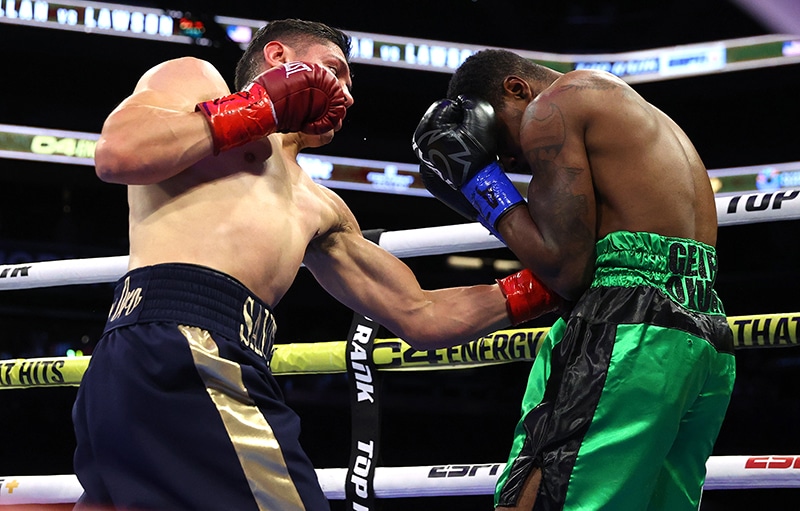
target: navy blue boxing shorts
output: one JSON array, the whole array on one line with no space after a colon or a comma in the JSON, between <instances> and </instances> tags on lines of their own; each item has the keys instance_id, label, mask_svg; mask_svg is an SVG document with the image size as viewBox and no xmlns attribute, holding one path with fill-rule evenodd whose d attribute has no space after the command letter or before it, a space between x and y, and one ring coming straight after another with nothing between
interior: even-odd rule
<instances>
[{"instance_id":1,"label":"navy blue boxing shorts","mask_svg":"<svg viewBox=\"0 0 800 511\"><path fill-rule=\"evenodd\" d=\"M320 487L312 464L299 444L300 420L284 402L283 395L268 366L273 345L275 324L271 309L232 277L198 265L165 264L131 270L117 283L113 302L103 336L98 343L82 381L73 410L77 447L74 457L74 469L85 492L76 508L104 506L137 510L329 510L329 504Z\"/></svg>"}]
</instances>

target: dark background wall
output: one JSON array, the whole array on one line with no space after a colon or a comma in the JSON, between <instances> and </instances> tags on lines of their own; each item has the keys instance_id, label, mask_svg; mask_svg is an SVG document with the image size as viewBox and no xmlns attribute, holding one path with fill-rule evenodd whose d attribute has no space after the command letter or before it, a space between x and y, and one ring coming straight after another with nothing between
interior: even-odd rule
<instances>
[{"instance_id":1,"label":"dark background wall","mask_svg":"<svg viewBox=\"0 0 800 511\"><path fill-rule=\"evenodd\" d=\"M511 1L450 0L431 2L409 1L385 5L372 2L332 2L326 7L298 1L275 6L265 2L126 2L132 5L188 10L208 21L213 14L264 20L292 17L320 20L346 30L560 53L613 53L773 33L778 30L740 2L717 0L515 2ZM162 60L188 54L206 58L230 78L241 50L231 43L209 48L0 24L0 123L99 133L104 117L129 93L142 72ZM518 362L500 367L429 373L394 373L385 376L382 466L504 461L529 365ZM709 169L800 160L799 98L800 64L640 84L634 88L676 120L693 139ZM124 188L99 182L90 167L0 159L0 264L40 260L127 254L127 211ZM322 154L414 163L408 140L419 118L430 103L444 94L450 75L355 64L355 103L334 143L317 151ZM796 348L739 350L737 387L714 455L799 454L794 433L800 421L794 383L800 373L800 354ZM720 228L719 236L720 276L717 287L731 316L799 311L799 222L795 220ZM0 292L0 359L62 355L68 346L90 352L101 331L111 295L110 284ZM71 474L72 435L69 415L75 388L0 391L0 475ZM350 420L344 375L282 378L288 400L304 417L304 443L318 467L343 467L348 461ZM277 309L279 342L342 340L346 337L352 313L328 297L304 271ZM365 229L402 230L464 222L432 198L340 191ZM702 509L794 509L799 490L707 491ZM453 270L441 255L407 259L425 287L485 282L504 275L488 270ZM488 497L413 499L382 502L383 509L489 509ZM491 258L512 258L502 249L479 254ZM531 326L547 326L553 318L544 318Z\"/></svg>"}]
</instances>

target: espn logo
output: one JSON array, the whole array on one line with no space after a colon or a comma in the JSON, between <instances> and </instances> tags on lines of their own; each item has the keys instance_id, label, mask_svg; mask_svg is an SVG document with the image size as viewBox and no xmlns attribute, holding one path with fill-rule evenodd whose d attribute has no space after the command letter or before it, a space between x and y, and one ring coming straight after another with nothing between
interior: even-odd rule
<instances>
[{"instance_id":1,"label":"espn logo","mask_svg":"<svg viewBox=\"0 0 800 511\"><path fill-rule=\"evenodd\" d=\"M800 456L762 456L758 457L749 457L745 463L745 469L800 469Z\"/></svg>"}]
</instances>

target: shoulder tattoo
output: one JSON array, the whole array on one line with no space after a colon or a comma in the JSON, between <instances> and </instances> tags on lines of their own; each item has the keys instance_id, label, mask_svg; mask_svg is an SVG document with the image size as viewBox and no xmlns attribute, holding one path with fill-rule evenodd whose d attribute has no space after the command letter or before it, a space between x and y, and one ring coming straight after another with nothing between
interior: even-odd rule
<instances>
[{"instance_id":1,"label":"shoulder tattoo","mask_svg":"<svg viewBox=\"0 0 800 511\"><path fill-rule=\"evenodd\" d=\"M565 142L566 134L564 115L558 106L552 103L538 105L532 113L523 122L524 149L529 162L534 165L538 165L542 162L552 162L560 153Z\"/></svg>"}]
</instances>

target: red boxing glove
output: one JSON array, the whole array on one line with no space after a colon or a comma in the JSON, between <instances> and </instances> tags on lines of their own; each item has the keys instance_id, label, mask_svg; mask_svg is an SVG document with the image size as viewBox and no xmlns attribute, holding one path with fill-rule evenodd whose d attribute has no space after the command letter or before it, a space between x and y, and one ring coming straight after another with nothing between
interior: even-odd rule
<instances>
[{"instance_id":1,"label":"red boxing glove","mask_svg":"<svg viewBox=\"0 0 800 511\"><path fill-rule=\"evenodd\" d=\"M327 69L319 65L300 62L289 62L264 72L240 92L205 102L198 103L195 110L201 112L206 116L212 131L215 154L266 136L275 132L302 132L312 134L320 134L334 129L339 121L344 118L346 111L346 97L335 76Z\"/></svg>"},{"instance_id":2,"label":"red boxing glove","mask_svg":"<svg viewBox=\"0 0 800 511\"><path fill-rule=\"evenodd\" d=\"M525 269L501 279L496 280L506 299L507 312L514 326L558 309L562 301L561 297L554 293L548 288L529 270Z\"/></svg>"}]
</instances>

